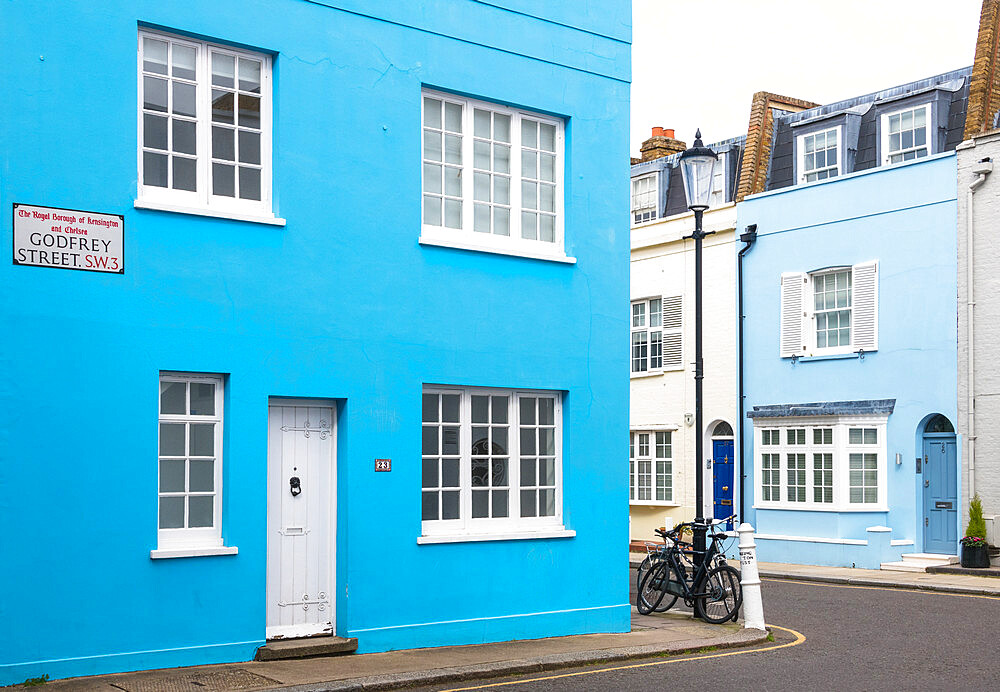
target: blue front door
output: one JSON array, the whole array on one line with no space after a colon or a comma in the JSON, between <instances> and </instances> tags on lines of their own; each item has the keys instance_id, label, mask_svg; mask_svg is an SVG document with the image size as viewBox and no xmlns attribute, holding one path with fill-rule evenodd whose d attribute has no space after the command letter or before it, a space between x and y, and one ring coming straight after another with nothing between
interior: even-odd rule
<instances>
[{"instance_id":1,"label":"blue front door","mask_svg":"<svg viewBox=\"0 0 1000 692\"><path fill-rule=\"evenodd\" d=\"M957 549L957 527L958 521L956 443L954 435L926 435L923 440L923 453L921 477L923 482L923 520L924 552L954 555Z\"/></svg>"},{"instance_id":2,"label":"blue front door","mask_svg":"<svg viewBox=\"0 0 1000 692\"><path fill-rule=\"evenodd\" d=\"M734 493L733 489L734 469L734 440L713 440L713 469L714 501L714 517L719 519L729 517L734 513L733 506ZM732 530L732 522L728 522L727 529Z\"/></svg>"}]
</instances>

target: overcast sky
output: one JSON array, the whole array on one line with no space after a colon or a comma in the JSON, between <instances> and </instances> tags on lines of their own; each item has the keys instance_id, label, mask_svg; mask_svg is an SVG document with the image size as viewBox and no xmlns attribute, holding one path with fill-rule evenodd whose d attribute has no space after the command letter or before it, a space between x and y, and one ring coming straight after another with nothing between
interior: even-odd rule
<instances>
[{"instance_id":1,"label":"overcast sky","mask_svg":"<svg viewBox=\"0 0 1000 692\"><path fill-rule=\"evenodd\" d=\"M766 91L825 104L971 65L973 61L981 0L844 0L821 2L813 0L633 0L632 88L631 93L631 155L638 156L641 142L649 137L652 125L675 129L677 138L692 144L696 127L701 127L706 143L745 134L753 92Z\"/></svg>"}]
</instances>

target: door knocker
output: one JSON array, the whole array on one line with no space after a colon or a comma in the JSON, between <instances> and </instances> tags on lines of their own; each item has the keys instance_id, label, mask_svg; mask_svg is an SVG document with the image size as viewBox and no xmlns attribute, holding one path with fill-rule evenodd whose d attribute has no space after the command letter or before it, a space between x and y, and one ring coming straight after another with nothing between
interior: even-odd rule
<instances>
[{"instance_id":1,"label":"door knocker","mask_svg":"<svg viewBox=\"0 0 1000 692\"><path fill-rule=\"evenodd\" d=\"M296 496L302 492L300 479L296 476L294 476L289 479L290 487L290 491L292 496Z\"/></svg>"}]
</instances>

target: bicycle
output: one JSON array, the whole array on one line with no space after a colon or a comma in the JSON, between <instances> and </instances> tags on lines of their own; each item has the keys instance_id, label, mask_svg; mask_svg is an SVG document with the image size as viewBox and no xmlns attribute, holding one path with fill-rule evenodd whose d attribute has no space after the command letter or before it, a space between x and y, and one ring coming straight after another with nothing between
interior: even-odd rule
<instances>
[{"instance_id":1,"label":"bicycle","mask_svg":"<svg viewBox=\"0 0 1000 692\"><path fill-rule=\"evenodd\" d=\"M664 540L664 546L647 556L640 568L636 606L639 613L663 612L672 606L681 596L687 606L693 607L697 616L711 623L716 624L737 619L742 597L739 572L727 564L718 544L729 537L724 533L711 532L711 545L704 551L695 551L692 545L679 539L685 527L703 526L709 530L734 518L730 517L698 525L691 523L680 524L671 531L656 531ZM701 564L695 567L693 557L699 553L702 557Z\"/></svg>"}]
</instances>

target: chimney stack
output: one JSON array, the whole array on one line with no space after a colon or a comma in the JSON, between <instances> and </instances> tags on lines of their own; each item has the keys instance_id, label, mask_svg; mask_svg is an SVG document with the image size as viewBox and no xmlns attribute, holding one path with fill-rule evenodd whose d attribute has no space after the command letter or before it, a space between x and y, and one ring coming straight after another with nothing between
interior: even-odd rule
<instances>
[{"instance_id":1,"label":"chimney stack","mask_svg":"<svg viewBox=\"0 0 1000 692\"><path fill-rule=\"evenodd\" d=\"M673 154L682 152L687 148L685 142L675 139L675 131L672 129L665 129L661 127L652 127L652 136L641 144L641 161L645 162Z\"/></svg>"}]
</instances>

